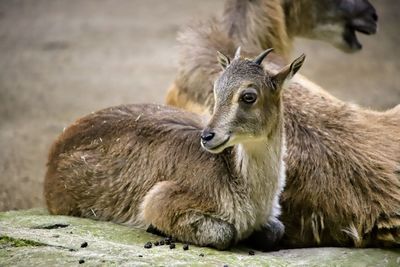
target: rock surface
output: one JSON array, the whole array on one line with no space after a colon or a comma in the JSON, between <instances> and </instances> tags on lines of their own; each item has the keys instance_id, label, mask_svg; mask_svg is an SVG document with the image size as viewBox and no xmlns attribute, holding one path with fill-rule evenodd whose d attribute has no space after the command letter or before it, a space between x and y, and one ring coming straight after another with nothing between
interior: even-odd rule
<instances>
[{"instance_id":1,"label":"rock surface","mask_svg":"<svg viewBox=\"0 0 400 267\"><path fill-rule=\"evenodd\" d=\"M208 248L203 248L190 245L188 250L183 250L183 244L177 242L175 250L166 245L160 246L154 246L154 242L163 238L150 234L143 231L116 224L66 216L50 216L46 211L39 209L21 211L13 211L0 213L0 266L68 266L73 265L108 266L222 266L226 265L231 266L400 266L400 250L368 249L326 248L283 250L277 252L265 253L256 251L254 256L249 255L249 249L242 247L237 247L229 251L219 251ZM144 246L148 241L153 242L152 248L145 250Z\"/></svg>"}]
</instances>

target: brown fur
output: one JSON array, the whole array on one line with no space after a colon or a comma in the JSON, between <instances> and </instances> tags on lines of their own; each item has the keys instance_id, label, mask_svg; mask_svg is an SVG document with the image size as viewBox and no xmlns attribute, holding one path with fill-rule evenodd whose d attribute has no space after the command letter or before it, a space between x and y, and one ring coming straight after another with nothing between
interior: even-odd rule
<instances>
[{"instance_id":1,"label":"brown fur","mask_svg":"<svg viewBox=\"0 0 400 267\"><path fill-rule=\"evenodd\" d=\"M287 155L285 161L287 165L287 184L281 200L283 209L282 220L286 227L284 246L289 247L324 246L399 246L400 239L400 106L385 112L370 111L338 100L302 76L298 76L284 93L285 126L287 134ZM182 53L178 75L167 96L167 103L189 109L195 105L197 111L202 104L205 112L213 108L212 83L219 71L214 52L223 48L223 52L232 55L236 42L223 27L219 26L214 20L198 24L194 27L190 27L180 34ZM265 65L273 73L281 63L271 57L272 62ZM252 47L243 46L244 54L253 55L258 52Z\"/></svg>"},{"instance_id":2,"label":"brown fur","mask_svg":"<svg viewBox=\"0 0 400 267\"><path fill-rule=\"evenodd\" d=\"M261 66L250 61L236 58L217 81L215 88L218 103L207 127L203 123L203 119L195 114L157 105L129 105L110 108L93 113L79 120L64 131L53 145L50 152L44 190L46 202L50 213L78 216L110 221L141 227L152 226L164 233L185 242L225 249L239 241L249 237L254 230L265 237L263 248L267 248L280 239L284 228L277 218L280 212L279 198L284 182L283 159L283 125L280 86L280 80L276 80L274 88L270 86L275 76L267 76ZM257 92L259 99L251 106L242 104L239 96L250 87ZM209 153L200 147L201 131L204 127L215 136L208 140L202 139L202 145ZM275 77L292 76L298 69L286 68ZM227 142L220 142L225 136L229 137ZM265 153L265 147L270 153Z\"/></svg>"},{"instance_id":3,"label":"brown fur","mask_svg":"<svg viewBox=\"0 0 400 267\"><path fill-rule=\"evenodd\" d=\"M289 36L286 28L285 15L281 1L281 0L247 1L228 0L225 5L224 14L221 23L225 29L229 36L233 38L236 44L240 44L244 47L260 47L263 49L273 47L276 53L287 58L291 50L291 45L293 36ZM291 1L293 5L297 6L296 1Z\"/></svg>"}]
</instances>

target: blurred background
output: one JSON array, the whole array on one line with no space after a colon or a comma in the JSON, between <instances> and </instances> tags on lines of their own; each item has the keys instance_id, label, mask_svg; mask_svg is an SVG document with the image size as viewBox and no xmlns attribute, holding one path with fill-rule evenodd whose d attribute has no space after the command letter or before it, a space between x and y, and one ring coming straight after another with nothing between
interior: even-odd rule
<instances>
[{"instance_id":1,"label":"blurred background","mask_svg":"<svg viewBox=\"0 0 400 267\"><path fill-rule=\"evenodd\" d=\"M124 103L153 102L162 103L167 88L173 80L176 72L178 54L176 36L178 29L195 18L202 18L222 11L223 0L148 0L144 1L120 0L88 0L84 1L58 0L15 1L3 0L0 4L0 210L18 209L43 206L42 188L48 149L59 133L77 118L95 110ZM293 56L305 51L308 57L302 73L341 99L382 111L400 103L400 0L371 0L379 15L378 35L360 37L364 49L356 54L344 54L327 44L309 40L296 40Z\"/></svg>"}]
</instances>

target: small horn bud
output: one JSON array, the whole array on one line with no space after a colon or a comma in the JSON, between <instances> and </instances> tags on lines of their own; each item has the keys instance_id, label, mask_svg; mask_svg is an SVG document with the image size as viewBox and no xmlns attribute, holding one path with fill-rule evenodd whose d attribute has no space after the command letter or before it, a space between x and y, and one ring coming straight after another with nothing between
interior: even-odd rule
<instances>
[{"instance_id":1,"label":"small horn bud","mask_svg":"<svg viewBox=\"0 0 400 267\"><path fill-rule=\"evenodd\" d=\"M241 47L239 46L236 51L234 57L234 59L239 59L241 55Z\"/></svg>"},{"instance_id":2,"label":"small horn bud","mask_svg":"<svg viewBox=\"0 0 400 267\"><path fill-rule=\"evenodd\" d=\"M261 65L261 64L264 59L269 53L273 51L273 48L270 48L266 50L256 57L253 61L255 63L259 65Z\"/></svg>"}]
</instances>

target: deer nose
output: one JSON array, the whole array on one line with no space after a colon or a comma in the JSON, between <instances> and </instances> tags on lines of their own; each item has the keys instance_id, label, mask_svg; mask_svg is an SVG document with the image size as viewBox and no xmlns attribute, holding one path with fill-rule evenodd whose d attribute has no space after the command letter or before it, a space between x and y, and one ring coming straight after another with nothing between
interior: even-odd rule
<instances>
[{"instance_id":1,"label":"deer nose","mask_svg":"<svg viewBox=\"0 0 400 267\"><path fill-rule=\"evenodd\" d=\"M203 142L207 142L211 140L212 140L215 135L215 133L209 130L204 130L201 135L201 138Z\"/></svg>"}]
</instances>

